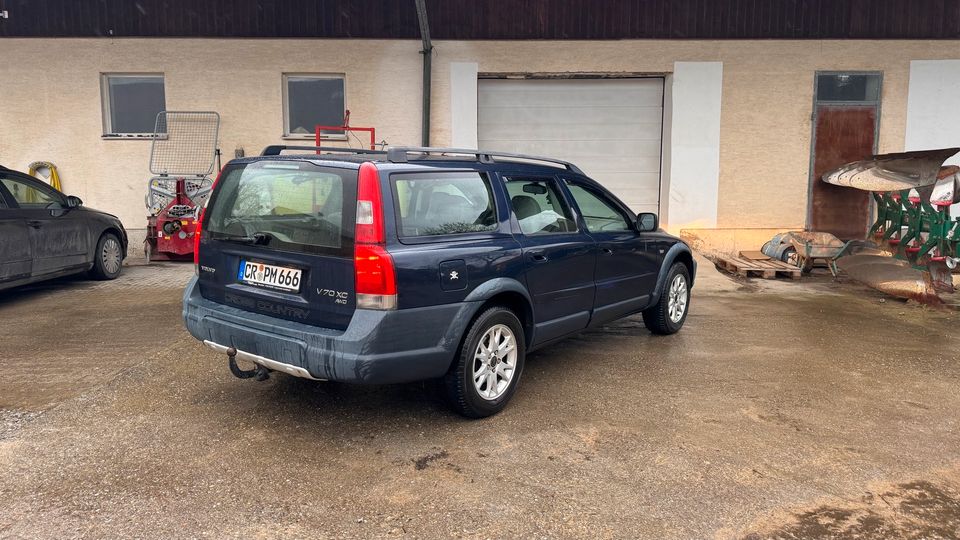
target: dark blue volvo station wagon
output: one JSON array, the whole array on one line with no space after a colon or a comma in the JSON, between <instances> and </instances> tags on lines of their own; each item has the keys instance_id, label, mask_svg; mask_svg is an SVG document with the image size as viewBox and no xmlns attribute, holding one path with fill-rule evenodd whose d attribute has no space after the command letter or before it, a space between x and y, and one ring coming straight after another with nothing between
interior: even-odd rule
<instances>
[{"instance_id":1,"label":"dark blue volvo station wagon","mask_svg":"<svg viewBox=\"0 0 960 540\"><path fill-rule=\"evenodd\" d=\"M184 293L183 316L190 334L228 357L228 366L237 377L266 379L272 370L310 379L376 384L441 379L452 406L463 415L480 418L501 411L512 396L521 378L526 353L579 332L640 312L652 333L669 335L681 329L688 312L696 265L687 244L659 230L656 214L632 214L621 201L568 162L532 156L443 148L391 148L384 151L273 146L257 157L233 160L223 168L203 215L195 252L197 272ZM237 359L253 363L249 370L238 366Z\"/></svg>"}]
</instances>

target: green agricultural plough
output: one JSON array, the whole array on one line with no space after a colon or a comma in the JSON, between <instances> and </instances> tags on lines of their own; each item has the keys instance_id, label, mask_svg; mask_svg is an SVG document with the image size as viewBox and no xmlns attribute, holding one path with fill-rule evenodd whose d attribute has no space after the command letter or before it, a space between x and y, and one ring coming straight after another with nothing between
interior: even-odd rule
<instances>
[{"instance_id":1,"label":"green agricultural plough","mask_svg":"<svg viewBox=\"0 0 960 540\"><path fill-rule=\"evenodd\" d=\"M954 292L952 273L960 261L960 219L951 216L951 205L960 202L960 166L942 166L944 161L958 152L959 148L878 155L868 160L852 163L824 175L823 180L832 184L871 191L876 205L877 217L867 236L888 250L886 254L856 255L838 260L838 266L855 279L890 293L935 303L939 302L938 292Z\"/></svg>"}]
</instances>

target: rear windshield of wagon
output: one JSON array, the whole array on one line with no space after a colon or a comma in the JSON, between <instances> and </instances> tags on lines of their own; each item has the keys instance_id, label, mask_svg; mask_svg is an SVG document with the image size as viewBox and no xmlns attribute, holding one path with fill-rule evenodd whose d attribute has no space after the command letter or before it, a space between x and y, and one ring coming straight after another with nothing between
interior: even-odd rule
<instances>
[{"instance_id":1,"label":"rear windshield of wagon","mask_svg":"<svg viewBox=\"0 0 960 540\"><path fill-rule=\"evenodd\" d=\"M357 171L318 166L306 161L264 161L227 166L218 181L216 191L207 211L209 216L204 225L204 235L213 240L233 241L272 250L328 255L352 256L356 205Z\"/></svg>"}]
</instances>

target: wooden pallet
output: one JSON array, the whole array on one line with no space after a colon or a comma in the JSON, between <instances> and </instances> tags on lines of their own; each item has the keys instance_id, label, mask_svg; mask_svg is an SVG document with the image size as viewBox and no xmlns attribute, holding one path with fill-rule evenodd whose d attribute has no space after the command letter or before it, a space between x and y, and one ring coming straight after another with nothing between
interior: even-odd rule
<instances>
[{"instance_id":1,"label":"wooden pallet","mask_svg":"<svg viewBox=\"0 0 960 540\"><path fill-rule=\"evenodd\" d=\"M716 262L721 268L725 270L743 277L748 277L752 276L759 277L766 279L773 279L779 276L788 277L792 279L800 279L801 275L801 269L797 267L781 261L772 259L764 260L749 260L745 258L736 256L725 256L721 255L716 258Z\"/></svg>"}]
</instances>

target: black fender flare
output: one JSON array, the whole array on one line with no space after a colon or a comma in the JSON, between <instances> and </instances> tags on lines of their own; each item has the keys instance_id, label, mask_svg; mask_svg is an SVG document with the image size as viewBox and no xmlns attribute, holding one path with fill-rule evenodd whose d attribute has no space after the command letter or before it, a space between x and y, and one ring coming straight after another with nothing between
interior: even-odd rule
<instances>
[{"instance_id":1,"label":"black fender flare","mask_svg":"<svg viewBox=\"0 0 960 540\"><path fill-rule=\"evenodd\" d=\"M689 247L684 242L676 242L668 251L665 255L662 262L655 287L651 296L650 305L656 304L660 298L660 293L664 283L667 278L667 274L680 255L684 254L688 256L691 263L690 274L690 288L692 289L694 285L697 264Z\"/></svg>"},{"instance_id":2,"label":"black fender flare","mask_svg":"<svg viewBox=\"0 0 960 540\"><path fill-rule=\"evenodd\" d=\"M469 302L483 302L499 294L506 292L511 292L518 293L523 296L532 309L533 303L528 291L524 285L516 279L503 277L499 277L487 281L481 284L468 294L464 301Z\"/></svg>"},{"instance_id":3,"label":"black fender flare","mask_svg":"<svg viewBox=\"0 0 960 540\"><path fill-rule=\"evenodd\" d=\"M478 314L484 303L503 293L509 293L517 295L523 299L526 314L516 313L523 324L527 337L528 344L533 343L536 323L534 304L529 292L524 284L516 279L504 277L498 277L483 283L470 292L463 302L470 303L474 306L469 313L469 320L472 321Z\"/></svg>"}]
</instances>

